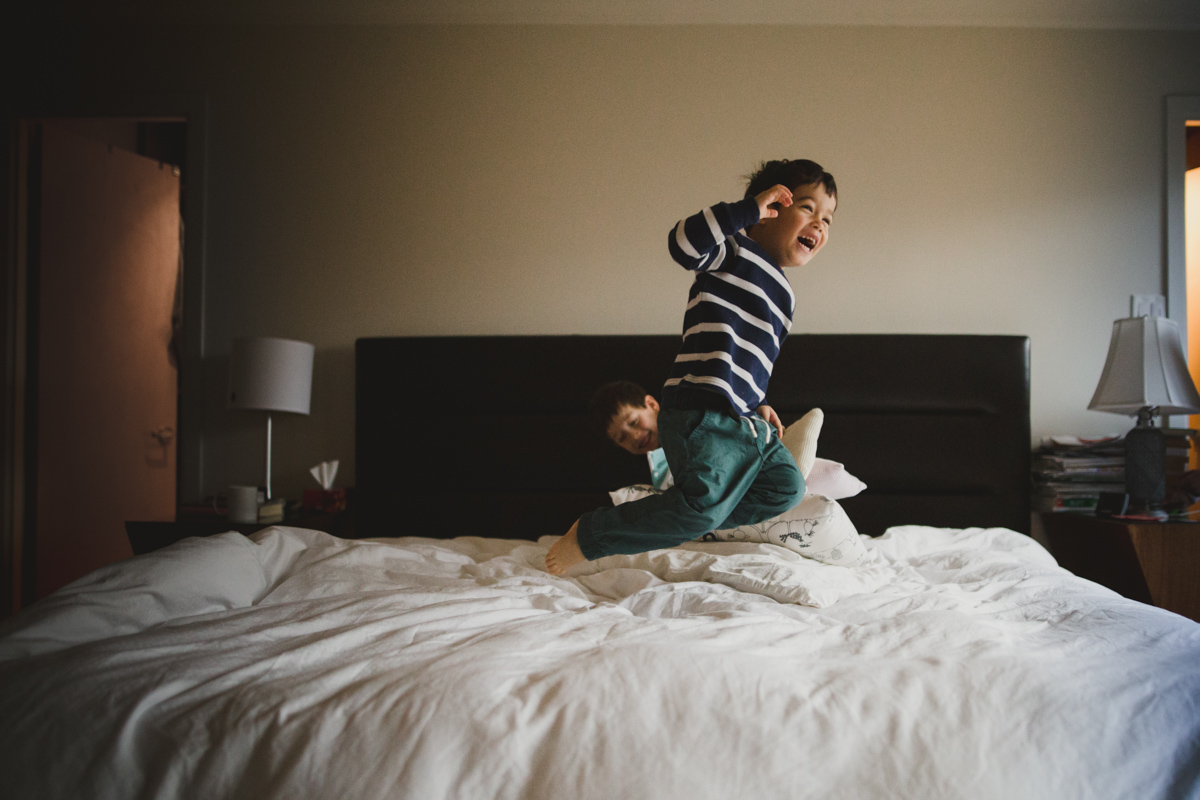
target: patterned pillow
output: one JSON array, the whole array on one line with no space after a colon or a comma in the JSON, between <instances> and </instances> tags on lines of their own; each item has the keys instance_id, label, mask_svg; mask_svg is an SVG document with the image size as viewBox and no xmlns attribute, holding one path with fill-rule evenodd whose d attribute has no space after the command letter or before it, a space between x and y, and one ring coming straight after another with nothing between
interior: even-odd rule
<instances>
[{"instance_id":1,"label":"patterned pillow","mask_svg":"<svg viewBox=\"0 0 1200 800\"><path fill-rule=\"evenodd\" d=\"M614 491L610 491L609 494L614 506L620 505L627 502L638 500L651 495L662 494L663 490L658 489L651 485L647 484L634 484Z\"/></svg>"},{"instance_id":2,"label":"patterned pillow","mask_svg":"<svg viewBox=\"0 0 1200 800\"><path fill-rule=\"evenodd\" d=\"M703 538L710 541L743 541L776 544L799 554L827 564L850 567L867 563L869 555L855 527L837 501L821 495L807 494L799 504L789 511L765 522L712 532Z\"/></svg>"},{"instance_id":3,"label":"patterned pillow","mask_svg":"<svg viewBox=\"0 0 1200 800\"><path fill-rule=\"evenodd\" d=\"M869 555L854 526L840 505L835 500L819 495L807 494L796 507L766 522L711 532L701 537L701 541L753 542L774 544L820 562L842 566L857 566L867 562ZM615 506L661 492L648 485L642 484L625 487L609 493Z\"/></svg>"}]
</instances>

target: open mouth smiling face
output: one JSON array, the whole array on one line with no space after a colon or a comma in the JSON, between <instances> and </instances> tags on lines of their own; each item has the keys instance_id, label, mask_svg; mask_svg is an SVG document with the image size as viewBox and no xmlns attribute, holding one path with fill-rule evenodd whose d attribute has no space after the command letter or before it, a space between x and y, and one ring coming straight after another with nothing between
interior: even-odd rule
<instances>
[{"instance_id":1,"label":"open mouth smiling face","mask_svg":"<svg viewBox=\"0 0 1200 800\"><path fill-rule=\"evenodd\" d=\"M804 266L828 241L830 227L836 205L836 198L832 197L820 185L808 185L795 188L791 205L778 208L778 216L764 219L750 229L749 234L775 261L779 267Z\"/></svg>"}]
</instances>

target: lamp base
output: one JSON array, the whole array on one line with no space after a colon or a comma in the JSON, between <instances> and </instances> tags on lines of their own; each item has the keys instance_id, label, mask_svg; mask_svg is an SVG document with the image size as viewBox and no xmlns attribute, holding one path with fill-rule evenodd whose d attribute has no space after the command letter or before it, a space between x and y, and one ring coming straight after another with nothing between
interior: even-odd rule
<instances>
[{"instance_id":1,"label":"lamp base","mask_svg":"<svg viewBox=\"0 0 1200 800\"><path fill-rule=\"evenodd\" d=\"M272 492L272 417L269 411L266 415L266 442L265 465L265 498L269 501L273 499Z\"/></svg>"},{"instance_id":2,"label":"lamp base","mask_svg":"<svg viewBox=\"0 0 1200 800\"><path fill-rule=\"evenodd\" d=\"M1162 431L1139 418L1138 426L1127 433L1125 439L1126 492L1130 497L1132 511L1158 510L1164 501L1166 489L1165 472L1165 440Z\"/></svg>"}]
</instances>

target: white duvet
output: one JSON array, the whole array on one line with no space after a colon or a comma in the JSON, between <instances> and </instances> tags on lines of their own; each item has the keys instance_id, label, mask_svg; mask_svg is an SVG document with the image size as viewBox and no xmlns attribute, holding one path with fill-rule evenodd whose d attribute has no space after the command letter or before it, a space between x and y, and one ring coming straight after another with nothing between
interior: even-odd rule
<instances>
[{"instance_id":1,"label":"white duvet","mask_svg":"<svg viewBox=\"0 0 1200 800\"><path fill-rule=\"evenodd\" d=\"M811 562L772 545L709 543L586 564L559 580L540 570L551 537L538 543L470 538L348 541L292 527L190 540L98 571L5 622L0 633L0 795L23 798L688 798L969 798L1200 798L1200 624L1126 599L1064 571L1030 538L1007 530L905 528L867 542L872 564L852 569Z\"/></svg>"}]
</instances>

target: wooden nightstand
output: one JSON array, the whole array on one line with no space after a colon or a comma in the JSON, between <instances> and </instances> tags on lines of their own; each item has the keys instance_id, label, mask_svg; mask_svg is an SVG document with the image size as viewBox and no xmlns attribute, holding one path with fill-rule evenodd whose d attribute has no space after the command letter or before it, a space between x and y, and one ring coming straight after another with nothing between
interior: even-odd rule
<instances>
[{"instance_id":1,"label":"wooden nightstand","mask_svg":"<svg viewBox=\"0 0 1200 800\"><path fill-rule=\"evenodd\" d=\"M237 531L247 535L272 526L259 523L247 524L229 523L222 517L184 517L172 522L127 521L125 525L127 536L135 555L154 551L185 538L195 536L208 536L229 531ZM352 512L343 511L335 513L315 513L298 516L273 524L319 530L344 538L354 538Z\"/></svg>"},{"instance_id":2,"label":"wooden nightstand","mask_svg":"<svg viewBox=\"0 0 1200 800\"><path fill-rule=\"evenodd\" d=\"M1089 515L1060 513L1040 515L1053 554L1061 566L1080 576L1104 585L1131 599L1155 605L1200 622L1200 523L1142 523L1099 518Z\"/></svg>"}]
</instances>

